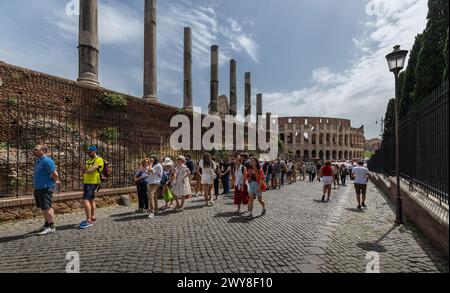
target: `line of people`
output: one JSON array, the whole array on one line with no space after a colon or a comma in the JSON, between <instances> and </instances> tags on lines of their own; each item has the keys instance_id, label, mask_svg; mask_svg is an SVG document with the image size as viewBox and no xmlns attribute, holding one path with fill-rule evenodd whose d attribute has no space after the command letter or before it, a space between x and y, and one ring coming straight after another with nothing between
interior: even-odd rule
<instances>
[{"instance_id":1,"label":"line of people","mask_svg":"<svg viewBox=\"0 0 450 293\"><path fill-rule=\"evenodd\" d=\"M352 170L348 170L345 166L332 165L328 160L324 165L309 163L304 164L289 160L285 161L280 159L269 162L260 161L256 158L245 153L237 155L232 159L216 162L216 158L206 152L196 165L190 156L179 156L175 163L169 158L163 158L160 162L156 156L143 159L134 177L138 195L138 208L135 213L148 213L148 218L153 219L160 211L172 208L176 211L182 212L188 199L199 196L204 196L204 206L208 207L213 206L219 195L219 186L221 180L223 189L222 195L231 195L230 186L233 186L234 203L237 207L236 212L240 214L243 205L247 205L247 210L242 216L253 217L254 203L256 199L262 207L262 215L266 215L266 204L262 194L269 189L280 189L286 184L293 184L299 179L304 182L307 174L311 183L318 173L318 181L322 181L324 185L322 201L330 200L332 185L345 184L348 173L355 182L355 190L357 195L358 209L367 207L365 202L367 185L369 171L364 167L362 162ZM52 208L52 197L56 186L60 184L54 161L46 155L48 148L44 145L37 145L33 150L37 159L34 170L33 181L36 206L41 209L45 219L45 223L38 235L46 235L56 231L54 223L55 214ZM86 149L89 159L79 167L83 175L83 196L82 201L86 217L79 225L80 230L92 227L97 220L96 211L95 194L99 191L107 166L107 162L97 154L98 150L97 146L91 146ZM158 208L158 199L162 196L165 203L162 208Z\"/></svg>"}]
</instances>

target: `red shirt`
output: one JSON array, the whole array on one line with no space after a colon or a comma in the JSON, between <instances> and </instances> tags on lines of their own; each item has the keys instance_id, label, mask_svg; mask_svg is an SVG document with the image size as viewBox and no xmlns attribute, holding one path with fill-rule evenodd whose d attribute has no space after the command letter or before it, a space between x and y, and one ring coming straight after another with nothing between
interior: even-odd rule
<instances>
[{"instance_id":1,"label":"red shirt","mask_svg":"<svg viewBox=\"0 0 450 293\"><path fill-rule=\"evenodd\" d=\"M332 177L332 168L329 166L323 166L321 172L322 172L322 176L327 177Z\"/></svg>"}]
</instances>

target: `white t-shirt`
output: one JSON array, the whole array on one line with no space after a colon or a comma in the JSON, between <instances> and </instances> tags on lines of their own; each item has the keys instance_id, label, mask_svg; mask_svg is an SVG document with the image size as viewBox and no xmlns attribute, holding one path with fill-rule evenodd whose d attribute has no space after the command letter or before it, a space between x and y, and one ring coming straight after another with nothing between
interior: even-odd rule
<instances>
[{"instance_id":1,"label":"white t-shirt","mask_svg":"<svg viewBox=\"0 0 450 293\"><path fill-rule=\"evenodd\" d=\"M161 164L156 164L156 165L152 167L153 172L149 174L148 183L149 184L151 185L160 184L163 173L163 168Z\"/></svg>"},{"instance_id":2,"label":"white t-shirt","mask_svg":"<svg viewBox=\"0 0 450 293\"><path fill-rule=\"evenodd\" d=\"M292 171L293 163L289 162L287 165L287 169L288 171Z\"/></svg>"},{"instance_id":3,"label":"white t-shirt","mask_svg":"<svg viewBox=\"0 0 450 293\"><path fill-rule=\"evenodd\" d=\"M354 173L355 177L354 183L357 184L367 184L367 182L366 175L369 174L369 170L367 168L358 166L358 167L353 168L352 173L353 175Z\"/></svg>"},{"instance_id":4,"label":"white t-shirt","mask_svg":"<svg viewBox=\"0 0 450 293\"><path fill-rule=\"evenodd\" d=\"M212 167L208 168L204 168L204 162L202 159L199 163L199 166L202 170L201 184L207 184L211 185L214 184L215 174L216 165L215 162L211 161Z\"/></svg>"}]
</instances>

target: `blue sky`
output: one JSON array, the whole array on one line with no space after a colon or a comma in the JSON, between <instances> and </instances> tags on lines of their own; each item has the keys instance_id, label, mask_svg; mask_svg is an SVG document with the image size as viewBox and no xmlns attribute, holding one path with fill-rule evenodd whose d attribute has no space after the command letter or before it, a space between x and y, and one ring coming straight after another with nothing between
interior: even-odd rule
<instances>
[{"instance_id":1,"label":"blue sky","mask_svg":"<svg viewBox=\"0 0 450 293\"><path fill-rule=\"evenodd\" d=\"M234 58L238 63L238 94L240 111L243 112L244 72L252 71L253 99L258 92L264 93L264 110L280 116L328 116L351 119L354 127L365 125L367 138L378 137L381 129L374 122L384 114L388 99L393 96L393 78L388 71L384 57L397 42L407 49L411 48L415 35L426 27L427 0L159 0L158 5L158 95L163 103L182 106L182 66L183 26L193 27L193 53L194 105L207 109L209 99L209 51L212 44L220 45L220 94L229 94L229 59ZM0 4L0 59L6 62L74 80L77 76L77 40L78 16L65 13L68 0L2 0ZM143 14L144 0L99 0L100 28L100 82L103 87L140 97L142 93L143 43Z\"/></svg>"}]
</instances>

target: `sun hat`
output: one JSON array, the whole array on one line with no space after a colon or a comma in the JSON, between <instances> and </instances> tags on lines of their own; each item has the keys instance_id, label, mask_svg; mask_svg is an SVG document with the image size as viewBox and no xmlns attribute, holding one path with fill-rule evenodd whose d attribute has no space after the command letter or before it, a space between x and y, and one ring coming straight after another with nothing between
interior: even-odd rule
<instances>
[{"instance_id":1,"label":"sun hat","mask_svg":"<svg viewBox=\"0 0 450 293\"><path fill-rule=\"evenodd\" d=\"M173 166L174 164L172 160L170 158L166 158L162 164L163 167L169 166Z\"/></svg>"},{"instance_id":2,"label":"sun hat","mask_svg":"<svg viewBox=\"0 0 450 293\"><path fill-rule=\"evenodd\" d=\"M181 161L186 162L186 160L185 156L181 155L179 157L178 155L178 160L183 160Z\"/></svg>"}]
</instances>

